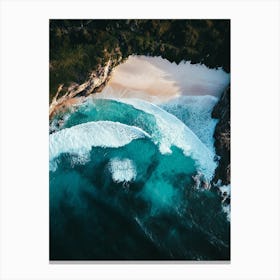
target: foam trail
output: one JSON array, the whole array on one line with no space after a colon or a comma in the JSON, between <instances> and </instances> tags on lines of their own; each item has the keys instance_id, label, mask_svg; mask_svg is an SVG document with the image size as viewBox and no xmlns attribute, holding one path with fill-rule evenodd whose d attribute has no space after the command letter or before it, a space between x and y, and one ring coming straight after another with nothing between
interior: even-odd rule
<instances>
[{"instance_id":1,"label":"foam trail","mask_svg":"<svg viewBox=\"0 0 280 280\"><path fill-rule=\"evenodd\" d=\"M149 135L138 127L130 126L116 122L106 121L98 121L96 122L91 122L85 123L61 130L50 135L49 142L49 148L50 168L53 172L55 169L55 164L51 164L53 160L63 153L70 153L84 156L88 154L92 147L110 147L115 148L123 146L129 143L135 139L150 137Z\"/></svg>"},{"instance_id":2,"label":"foam trail","mask_svg":"<svg viewBox=\"0 0 280 280\"><path fill-rule=\"evenodd\" d=\"M161 108L174 115L190 128L207 147L215 154L214 141L214 131L218 120L212 118L211 116L212 110L218 100L218 98L208 95L203 96L180 96L180 97L160 105Z\"/></svg>"},{"instance_id":3,"label":"foam trail","mask_svg":"<svg viewBox=\"0 0 280 280\"><path fill-rule=\"evenodd\" d=\"M156 144L159 143L160 152L164 154L165 153L171 153L170 147L173 145L181 148L186 156L190 156L199 163L198 169L200 169L208 180L212 180L211 179L214 173L216 167L216 163L214 161L214 153L205 146L201 141L186 125L173 115L167 112L159 107L148 102L142 100L129 98L130 99L113 99L119 102L123 102L133 106L133 107L146 113L151 114L155 117L157 126L155 129L155 133L150 136Z\"/></svg>"}]
</instances>

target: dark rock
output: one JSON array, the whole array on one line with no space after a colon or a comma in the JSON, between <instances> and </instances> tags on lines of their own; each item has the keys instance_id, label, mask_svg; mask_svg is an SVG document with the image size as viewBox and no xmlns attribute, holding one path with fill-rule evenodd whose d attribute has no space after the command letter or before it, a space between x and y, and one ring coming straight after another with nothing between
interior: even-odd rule
<instances>
[{"instance_id":1,"label":"dark rock","mask_svg":"<svg viewBox=\"0 0 280 280\"><path fill-rule=\"evenodd\" d=\"M215 174L213 179L213 183L217 183L220 178L222 184L226 185L230 184L230 86L228 86L223 93L219 101L215 106L212 112L212 117L219 120L216 126L214 134L216 154L220 157L218 161L218 166L215 171Z\"/></svg>"},{"instance_id":2,"label":"dark rock","mask_svg":"<svg viewBox=\"0 0 280 280\"><path fill-rule=\"evenodd\" d=\"M230 205L231 198L229 197L228 196L224 202L225 205Z\"/></svg>"}]
</instances>

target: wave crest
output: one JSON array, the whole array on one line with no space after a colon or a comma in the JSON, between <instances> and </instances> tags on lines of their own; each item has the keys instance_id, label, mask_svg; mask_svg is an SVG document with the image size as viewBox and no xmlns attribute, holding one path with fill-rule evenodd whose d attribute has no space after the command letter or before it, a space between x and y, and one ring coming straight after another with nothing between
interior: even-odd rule
<instances>
[{"instance_id":1,"label":"wave crest","mask_svg":"<svg viewBox=\"0 0 280 280\"><path fill-rule=\"evenodd\" d=\"M68 128L66 128L50 135L49 142L49 150L50 168L53 172L56 168L56 164L53 162L61 153L68 153L81 155L83 156L89 153L92 147L104 147L117 148L125 145L136 139L148 137L150 139L150 135L138 127L130 126L121 123L109 121L98 121L96 122L88 122Z\"/></svg>"},{"instance_id":2,"label":"wave crest","mask_svg":"<svg viewBox=\"0 0 280 280\"><path fill-rule=\"evenodd\" d=\"M176 117L156 105L142 100L130 98L125 99L109 98L119 102L128 104L141 111L154 116L156 121L156 126L153 133L151 133L151 137L154 142L159 144L159 149L162 154L171 153L171 146L173 145L183 150L184 154L187 156L191 156L198 164L197 168L203 173L206 179L211 180L212 177L217 164L214 160L214 151L210 150L193 132L192 130Z\"/></svg>"}]
</instances>

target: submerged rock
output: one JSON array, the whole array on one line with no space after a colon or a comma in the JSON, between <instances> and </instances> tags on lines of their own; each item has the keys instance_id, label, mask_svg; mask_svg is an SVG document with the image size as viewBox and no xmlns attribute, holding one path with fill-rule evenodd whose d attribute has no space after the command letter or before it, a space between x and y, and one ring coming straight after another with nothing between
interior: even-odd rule
<instances>
[{"instance_id":1,"label":"submerged rock","mask_svg":"<svg viewBox=\"0 0 280 280\"><path fill-rule=\"evenodd\" d=\"M219 101L215 106L212 112L212 118L220 119L216 126L214 134L215 143L214 144L216 151L216 153L219 157L218 163L218 167L216 168L214 177L212 182L216 183L220 178L222 184L226 185L230 184L230 86L228 86L223 93Z\"/></svg>"}]
</instances>

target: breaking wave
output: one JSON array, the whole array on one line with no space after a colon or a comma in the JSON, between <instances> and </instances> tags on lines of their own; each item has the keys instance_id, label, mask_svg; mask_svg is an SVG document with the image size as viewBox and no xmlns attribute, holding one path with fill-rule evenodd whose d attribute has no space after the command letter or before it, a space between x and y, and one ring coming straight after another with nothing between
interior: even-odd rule
<instances>
[{"instance_id":1,"label":"breaking wave","mask_svg":"<svg viewBox=\"0 0 280 280\"><path fill-rule=\"evenodd\" d=\"M126 103L131 105L137 109L142 110L146 113L153 115L155 117L157 128L160 134L160 140L155 137L155 141L159 143L159 148L162 153L171 153L170 147L174 145L182 149L186 156L191 156L199 163L198 167L203 173L208 180L211 180L215 170L216 166L214 159L214 153L205 146L192 130L189 129L186 125L173 115L153 104L145 101L129 98L131 99L122 99L122 101ZM150 135L153 137L153 134Z\"/></svg>"},{"instance_id":2,"label":"breaking wave","mask_svg":"<svg viewBox=\"0 0 280 280\"><path fill-rule=\"evenodd\" d=\"M50 190L50 251L52 260L230 260L230 207L227 203L230 199L230 186L218 186L219 194L208 188L216 167L213 135L216 123L210 116L219 95L229 79L229 75L220 70L210 70L204 66L187 63L171 64L158 58L152 59L131 57L125 68L120 66L112 76L112 80L101 93L92 98L88 98L68 114L61 115L51 123L52 133L49 138ZM141 61L142 69L137 67L132 63ZM137 73L138 77L131 81L129 77ZM155 88L153 80L161 87ZM158 100L157 105L148 102ZM221 207L221 196L224 202Z\"/></svg>"},{"instance_id":3,"label":"breaking wave","mask_svg":"<svg viewBox=\"0 0 280 280\"><path fill-rule=\"evenodd\" d=\"M194 179L198 172L203 174L204 180L211 180L215 167L214 154L210 147L199 138L200 131L191 130L186 124L192 119L196 118L195 114L179 116L180 108L175 110L178 118L159 107L144 101L133 99L114 100L110 99L90 99L66 117L60 130L50 135L50 185L51 247L58 243L60 249L54 246L52 259L186 259L190 260L229 259L229 213L225 206L221 207L221 201L219 196L206 189L196 189ZM174 107L167 107L171 113ZM197 125L204 122L197 119ZM184 108L190 113L192 108ZM69 232L66 239L64 231ZM205 125L210 124L205 120Z\"/></svg>"},{"instance_id":4,"label":"breaking wave","mask_svg":"<svg viewBox=\"0 0 280 280\"><path fill-rule=\"evenodd\" d=\"M55 166L52 161L57 158L60 154L65 153L77 154L81 157L89 153L92 147L113 147L115 148L120 147L129 143L133 140L138 138L151 137L145 132L137 127L130 126L116 122L104 121L100 121L96 122L90 122L84 123L68 128L59 131L50 135L49 144L50 169L54 172Z\"/></svg>"},{"instance_id":5,"label":"breaking wave","mask_svg":"<svg viewBox=\"0 0 280 280\"><path fill-rule=\"evenodd\" d=\"M211 117L212 110L218 100L215 96L206 95L204 96L181 96L166 103L160 105L161 108L175 116L179 119L195 133L199 139L203 142L212 153L215 153L213 133L218 120Z\"/></svg>"},{"instance_id":6,"label":"breaking wave","mask_svg":"<svg viewBox=\"0 0 280 280\"><path fill-rule=\"evenodd\" d=\"M164 154L171 152L170 147L175 146L183 150L184 154L187 156L191 156L197 162L198 168L208 180L211 180L217 163L214 160L214 151L208 147L197 137L195 133L191 130L181 121L173 115L157 106L142 100L129 98L131 99L97 99L89 100L77 112L72 114L71 117L66 120L64 127L70 127L77 124L81 120L85 122L92 121L113 119L131 126L136 126L147 133L155 143L159 145L160 152ZM212 125L212 134L215 128Z\"/></svg>"}]
</instances>

